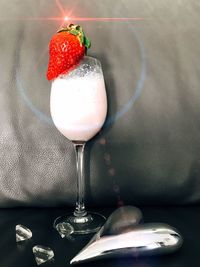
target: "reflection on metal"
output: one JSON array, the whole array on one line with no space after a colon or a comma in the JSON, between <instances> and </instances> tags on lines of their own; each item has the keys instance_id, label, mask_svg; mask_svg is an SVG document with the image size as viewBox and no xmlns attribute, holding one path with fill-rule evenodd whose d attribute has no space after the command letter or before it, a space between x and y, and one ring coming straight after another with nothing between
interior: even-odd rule
<instances>
[{"instance_id":1,"label":"reflection on metal","mask_svg":"<svg viewBox=\"0 0 200 267\"><path fill-rule=\"evenodd\" d=\"M98 236L100 235L102 236L113 235L117 234L122 231L124 231L127 229L129 229L130 225L132 226L136 225L135 226L142 222L142 218L143 219L141 211L136 207L130 206L124 206L115 210L109 217L103 226L100 230L96 235ZM96 240L96 236L92 237Z\"/></svg>"},{"instance_id":2,"label":"reflection on metal","mask_svg":"<svg viewBox=\"0 0 200 267\"><path fill-rule=\"evenodd\" d=\"M116 210L108 219L105 224L86 246L82 250L82 251L71 260L70 264L76 264L88 261L105 258L130 256L135 257L149 255L156 255L174 252L180 248L182 244L182 238L176 229L168 225L160 223L138 224L142 219L142 213L136 208L128 206Z\"/></svg>"}]
</instances>

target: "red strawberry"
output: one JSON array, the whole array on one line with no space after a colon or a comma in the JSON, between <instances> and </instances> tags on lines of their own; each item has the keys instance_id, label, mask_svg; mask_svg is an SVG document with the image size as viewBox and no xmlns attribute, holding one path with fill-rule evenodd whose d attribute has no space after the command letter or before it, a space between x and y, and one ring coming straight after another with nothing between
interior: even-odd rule
<instances>
[{"instance_id":1,"label":"red strawberry","mask_svg":"<svg viewBox=\"0 0 200 267\"><path fill-rule=\"evenodd\" d=\"M90 40L86 37L84 33L82 28L78 25L70 24L69 26L58 31L52 38L49 45L49 54L50 58L47 73L47 79L50 80L57 78L60 74L65 74L75 67L80 61L83 57L86 52L87 48L89 48L91 44Z\"/></svg>"}]
</instances>

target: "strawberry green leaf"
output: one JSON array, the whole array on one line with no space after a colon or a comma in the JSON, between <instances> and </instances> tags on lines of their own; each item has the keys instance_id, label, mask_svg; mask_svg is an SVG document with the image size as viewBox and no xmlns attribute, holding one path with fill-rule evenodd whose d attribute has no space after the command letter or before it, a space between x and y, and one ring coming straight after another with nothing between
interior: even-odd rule
<instances>
[{"instance_id":1,"label":"strawberry green leaf","mask_svg":"<svg viewBox=\"0 0 200 267\"><path fill-rule=\"evenodd\" d=\"M79 34L79 31L72 29L71 28L70 33L76 36Z\"/></svg>"},{"instance_id":2,"label":"strawberry green leaf","mask_svg":"<svg viewBox=\"0 0 200 267\"><path fill-rule=\"evenodd\" d=\"M89 40L86 36L84 39L84 43L85 47L89 49L91 47L91 43L90 38Z\"/></svg>"},{"instance_id":3,"label":"strawberry green leaf","mask_svg":"<svg viewBox=\"0 0 200 267\"><path fill-rule=\"evenodd\" d=\"M82 33L80 36L80 41L82 45L84 42L84 35Z\"/></svg>"}]
</instances>

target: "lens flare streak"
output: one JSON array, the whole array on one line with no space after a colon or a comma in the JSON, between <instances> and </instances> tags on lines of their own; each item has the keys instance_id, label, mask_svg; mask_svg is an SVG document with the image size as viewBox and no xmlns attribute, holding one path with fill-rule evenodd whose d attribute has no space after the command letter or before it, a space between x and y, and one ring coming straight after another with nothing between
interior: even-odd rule
<instances>
[{"instance_id":1,"label":"lens flare streak","mask_svg":"<svg viewBox=\"0 0 200 267\"><path fill-rule=\"evenodd\" d=\"M137 17L133 18L128 17L130 18L110 17L111 18L105 17L69 17L65 15L66 16L60 17L25 17L7 18L0 18L0 21L72 21L78 21L97 22L118 21L118 22L123 21L136 21L147 20L147 18L141 18Z\"/></svg>"},{"instance_id":2,"label":"lens flare streak","mask_svg":"<svg viewBox=\"0 0 200 267\"><path fill-rule=\"evenodd\" d=\"M125 18L119 17L70 17L72 18L68 18L68 20L73 21L131 21L144 20L144 18L136 17L123 17Z\"/></svg>"},{"instance_id":3,"label":"lens flare streak","mask_svg":"<svg viewBox=\"0 0 200 267\"><path fill-rule=\"evenodd\" d=\"M60 1L61 0L55 0L56 4L61 12L62 15L65 16L65 11Z\"/></svg>"},{"instance_id":4,"label":"lens flare streak","mask_svg":"<svg viewBox=\"0 0 200 267\"><path fill-rule=\"evenodd\" d=\"M66 11L62 4L60 0L55 0L55 3L60 12L60 16L40 17L12 17L0 18L0 21L11 21L15 20L36 21L72 21L70 22L77 21L88 21L86 22L93 21L102 21L100 22L107 21L136 21L145 20L148 18L138 17L75 17L71 14L73 14L72 10L73 8L70 10Z\"/></svg>"}]
</instances>

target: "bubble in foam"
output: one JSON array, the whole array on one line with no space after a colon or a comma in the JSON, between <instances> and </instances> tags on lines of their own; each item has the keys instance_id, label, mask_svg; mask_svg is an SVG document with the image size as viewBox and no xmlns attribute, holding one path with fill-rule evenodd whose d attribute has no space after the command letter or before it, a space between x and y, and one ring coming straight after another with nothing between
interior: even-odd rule
<instances>
[{"instance_id":1,"label":"bubble in foam","mask_svg":"<svg viewBox=\"0 0 200 267\"><path fill-rule=\"evenodd\" d=\"M97 59L86 56L80 61L80 62L75 69L74 69L69 73L66 75L61 76L66 79L76 77L96 76L98 74L102 74L101 64L100 63Z\"/></svg>"}]
</instances>

